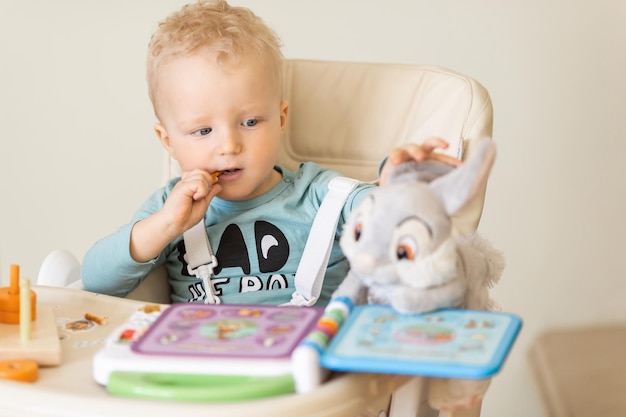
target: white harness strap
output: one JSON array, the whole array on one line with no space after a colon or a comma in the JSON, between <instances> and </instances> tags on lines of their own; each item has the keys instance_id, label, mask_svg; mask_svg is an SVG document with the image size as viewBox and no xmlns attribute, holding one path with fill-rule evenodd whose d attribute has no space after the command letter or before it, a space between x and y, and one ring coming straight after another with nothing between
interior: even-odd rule
<instances>
[{"instance_id":1,"label":"white harness strap","mask_svg":"<svg viewBox=\"0 0 626 417\"><path fill-rule=\"evenodd\" d=\"M303 255L295 275L295 289L291 301L283 305L306 306L312 306L319 297L331 252L335 234L342 209L349 195L361 181L344 177L335 177L330 181L328 186L329 190L323 201L316 215L304 249ZM202 279L206 295L204 304L217 304L221 301L214 293L212 284L210 279L217 262L210 245L203 220L183 234L185 245L189 273L193 274Z\"/></svg>"},{"instance_id":2,"label":"white harness strap","mask_svg":"<svg viewBox=\"0 0 626 417\"><path fill-rule=\"evenodd\" d=\"M214 293L211 278L214 269L217 265L217 260L213 253L209 242L204 223L204 218L199 223L194 226L183 233L185 244L188 267L188 272L195 275L203 281L205 293L204 304L220 304L220 299Z\"/></svg>"},{"instance_id":3,"label":"white harness strap","mask_svg":"<svg viewBox=\"0 0 626 417\"><path fill-rule=\"evenodd\" d=\"M316 215L307 240L302 257L295 275L295 291L290 302L285 305L308 306L314 305L320 295L341 211L349 195L359 184L359 180L343 177L334 177L328 185L329 190L323 201Z\"/></svg>"}]
</instances>

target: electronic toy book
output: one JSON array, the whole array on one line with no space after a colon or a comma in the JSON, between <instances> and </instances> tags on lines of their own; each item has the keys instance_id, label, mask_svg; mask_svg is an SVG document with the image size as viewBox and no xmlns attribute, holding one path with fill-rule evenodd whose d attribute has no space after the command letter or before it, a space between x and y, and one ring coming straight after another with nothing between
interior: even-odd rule
<instances>
[{"instance_id":1,"label":"electronic toy book","mask_svg":"<svg viewBox=\"0 0 626 417\"><path fill-rule=\"evenodd\" d=\"M94 378L112 394L136 397L163 398L185 401L236 401L310 390L323 381L315 380L299 384L295 381L310 379L319 368L339 371L389 373L460 378L485 378L499 371L521 327L521 321L517 316L507 313L453 309L420 314L402 314L385 305L362 305L349 309L337 309L337 303L332 303L326 309L306 307L198 304L174 304L161 312L138 311L110 336L105 347L94 357ZM294 352L313 351L305 360L295 358Z\"/></svg>"}]
</instances>

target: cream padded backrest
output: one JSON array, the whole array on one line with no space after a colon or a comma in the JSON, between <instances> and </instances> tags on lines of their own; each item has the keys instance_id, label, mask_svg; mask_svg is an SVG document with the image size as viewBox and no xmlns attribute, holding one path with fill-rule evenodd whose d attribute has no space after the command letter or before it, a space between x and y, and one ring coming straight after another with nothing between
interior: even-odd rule
<instances>
[{"instance_id":1,"label":"cream padded backrest","mask_svg":"<svg viewBox=\"0 0 626 417\"><path fill-rule=\"evenodd\" d=\"M335 169L345 175L363 180L376 179L379 164L392 148L411 141L420 142L431 136L441 137L450 143L449 154L462 159L465 148L471 148L472 141L492 134L492 108L490 98L485 88L472 79L439 67L402 65L289 60L285 66L284 96L290 103L288 126L279 160L280 164L292 169L296 168L300 161L309 160Z\"/></svg>"},{"instance_id":2,"label":"cream padded backrest","mask_svg":"<svg viewBox=\"0 0 626 417\"><path fill-rule=\"evenodd\" d=\"M299 60L287 60L285 64L284 97L289 103L289 120L278 158L278 164L295 170L301 161L313 161L336 170L346 176L366 181L376 179L380 162L393 148L407 142L421 142L430 136L440 137L451 143L447 153L461 159L471 154L473 145L477 139L492 136L493 112L489 94L483 86L467 76L439 67L431 66ZM481 215L485 189L480 198L455 218L456 228L465 234L475 230ZM165 173L166 179L178 175L180 171L174 162L168 159Z\"/></svg>"},{"instance_id":3,"label":"cream padded backrest","mask_svg":"<svg viewBox=\"0 0 626 417\"><path fill-rule=\"evenodd\" d=\"M284 96L289 102L289 121L277 163L295 170L301 161L313 161L336 170L344 175L366 181L376 179L380 162L393 148L408 142L420 142L432 136L444 138L450 145L446 152L460 159L466 158L472 151L472 146L478 138L492 137L493 111L489 94L481 84L466 76L440 67L408 65L288 60L285 64ZM462 234L468 234L477 228L482 211L485 188L478 199L454 217L456 229Z\"/></svg>"}]
</instances>

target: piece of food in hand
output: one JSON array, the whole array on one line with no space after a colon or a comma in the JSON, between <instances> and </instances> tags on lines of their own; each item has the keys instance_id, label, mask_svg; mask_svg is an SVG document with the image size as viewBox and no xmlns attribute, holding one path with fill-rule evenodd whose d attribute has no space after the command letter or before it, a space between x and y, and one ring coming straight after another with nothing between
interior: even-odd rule
<instances>
[{"instance_id":1,"label":"piece of food in hand","mask_svg":"<svg viewBox=\"0 0 626 417\"><path fill-rule=\"evenodd\" d=\"M218 182L218 177L224 173L224 171L217 171L211 174L211 175L213 179L214 183Z\"/></svg>"}]
</instances>

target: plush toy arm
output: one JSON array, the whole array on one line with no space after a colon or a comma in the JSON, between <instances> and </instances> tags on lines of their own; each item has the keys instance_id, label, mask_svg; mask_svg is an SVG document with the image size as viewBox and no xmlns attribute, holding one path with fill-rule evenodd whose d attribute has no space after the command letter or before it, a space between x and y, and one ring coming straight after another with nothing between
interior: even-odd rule
<instances>
[{"instance_id":1,"label":"plush toy arm","mask_svg":"<svg viewBox=\"0 0 626 417\"><path fill-rule=\"evenodd\" d=\"M467 289L464 279L456 278L440 286L424 289L419 289L406 286L398 286L394 287L388 296L389 302L393 308L402 313L422 313L432 311L443 308L449 308L461 305L465 296Z\"/></svg>"},{"instance_id":2,"label":"plush toy arm","mask_svg":"<svg viewBox=\"0 0 626 417\"><path fill-rule=\"evenodd\" d=\"M367 289L362 283L358 277L350 270L344 280L333 294L331 298L332 299L339 297L346 297L350 299L355 305L360 304L366 303L367 299Z\"/></svg>"}]
</instances>

